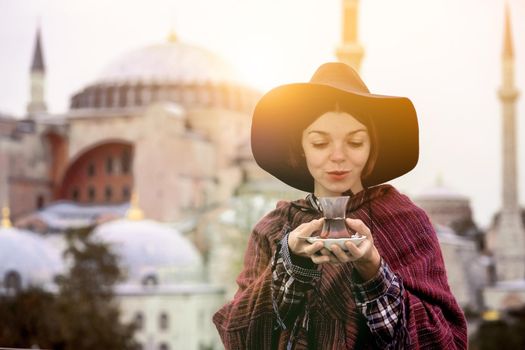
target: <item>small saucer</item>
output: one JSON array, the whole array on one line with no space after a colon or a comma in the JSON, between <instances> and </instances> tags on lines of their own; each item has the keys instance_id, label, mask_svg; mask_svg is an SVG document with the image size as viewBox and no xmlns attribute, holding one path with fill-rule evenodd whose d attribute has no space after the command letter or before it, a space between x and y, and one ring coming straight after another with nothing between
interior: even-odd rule
<instances>
[{"instance_id":1,"label":"small saucer","mask_svg":"<svg viewBox=\"0 0 525 350\"><path fill-rule=\"evenodd\" d=\"M318 241L324 242L323 243L325 248L329 250L331 250L331 246L335 244L339 246L343 250L347 251L348 250L345 245L345 242L349 241L354 243L357 247L358 246L367 238L364 236L359 236L361 237L345 238L325 238L325 239L317 237L307 237L306 240L307 241L312 244Z\"/></svg>"}]
</instances>

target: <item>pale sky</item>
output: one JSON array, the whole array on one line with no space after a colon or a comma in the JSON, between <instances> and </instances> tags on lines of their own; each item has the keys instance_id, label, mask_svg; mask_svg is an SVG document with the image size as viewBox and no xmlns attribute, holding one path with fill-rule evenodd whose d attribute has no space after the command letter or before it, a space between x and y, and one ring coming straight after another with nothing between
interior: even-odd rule
<instances>
[{"instance_id":1,"label":"pale sky","mask_svg":"<svg viewBox=\"0 0 525 350\"><path fill-rule=\"evenodd\" d=\"M90 0L0 0L0 113L22 116L29 96L29 69L37 24L41 22L47 77L46 98L51 113L66 112L70 96L97 78L105 66L130 50L165 41L173 28L181 41L207 48L230 62L244 80L263 91L283 83L307 81L320 63L335 60L334 51L340 40L341 16L341 0ZM476 222L485 228L501 204L501 116L497 90L500 85L504 0L362 0L360 4L359 35L365 54L361 75L373 93L408 96L416 106L420 125L420 162L412 172L393 182L401 191L413 196L432 186L440 174L447 186L470 198ZM525 91L525 1L509 0L516 60L516 83L521 92ZM525 105L523 96L518 102L518 147L520 203L525 204Z\"/></svg>"}]
</instances>

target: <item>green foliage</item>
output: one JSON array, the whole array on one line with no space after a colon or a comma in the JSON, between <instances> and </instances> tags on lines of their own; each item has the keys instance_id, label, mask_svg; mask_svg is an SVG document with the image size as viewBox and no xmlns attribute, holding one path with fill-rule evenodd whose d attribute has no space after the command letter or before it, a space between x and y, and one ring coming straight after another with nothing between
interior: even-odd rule
<instances>
[{"instance_id":1,"label":"green foliage","mask_svg":"<svg viewBox=\"0 0 525 350\"><path fill-rule=\"evenodd\" d=\"M31 288L21 291L14 296L10 295L0 295L0 313L2 320L0 324L0 345L14 347L27 347L36 344L43 348L51 348L53 344L52 339L57 339L57 330L54 325L59 324L55 313L52 311L55 300L55 296L38 288Z\"/></svg>"},{"instance_id":2,"label":"green foliage","mask_svg":"<svg viewBox=\"0 0 525 350\"><path fill-rule=\"evenodd\" d=\"M133 339L134 326L121 323L119 309L114 299L113 286L123 278L117 264L117 258L104 243L90 241L91 227L68 232L67 237L68 246L64 254L71 267L67 275L56 278L59 289L57 295L34 289L20 292L13 296L3 296L0 301L0 313L2 317L2 324L0 330L0 345L14 347L29 347L36 344L43 348L51 348L56 350L131 349L137 347Z\"/></svg>"}]
</instances>

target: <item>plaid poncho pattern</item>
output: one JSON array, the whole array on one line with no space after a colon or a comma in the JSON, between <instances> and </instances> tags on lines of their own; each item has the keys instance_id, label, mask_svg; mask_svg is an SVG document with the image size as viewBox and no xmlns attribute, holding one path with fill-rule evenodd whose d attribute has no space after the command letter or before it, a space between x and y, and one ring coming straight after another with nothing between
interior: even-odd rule
<instances>
[{"instance_id":1,"label":"plaid poncho pattern","mask_svg":"<svg viewBox=\"0 0 525 350\"><path fill-rule=\"evenodd\" d=\"M276 209L264 217L254 228L247 247L243 269L237 279L239 288L233 300L225 305L215 314L213 319L226 349L465 349L467 341L465 317L449 289L443 261L436 235L425 213L390 185L380 185L361 192L350 198L346 216L361 219L371 228L375 244L382 258L380 272L371 280L363 283L352 268L352 263L339 265L323 264L316 268L313 263L290 256L286 243L286 234L304 222L310 221L322 215L307 199L291 202L279 202Z\"/></svg>"}]
</instances>

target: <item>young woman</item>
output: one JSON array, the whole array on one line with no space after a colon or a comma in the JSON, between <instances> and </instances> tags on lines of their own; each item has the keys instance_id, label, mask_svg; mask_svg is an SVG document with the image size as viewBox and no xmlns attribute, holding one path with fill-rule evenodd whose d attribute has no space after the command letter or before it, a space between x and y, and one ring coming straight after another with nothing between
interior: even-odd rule
<instances>
[{"instance_id":1,"label":"young woman","mask_svg":"<svg viewBox=\"0 0 525 350\"><path fill-rule=\"evenodd\" d=\"M419 153L417 116L412 103L406 98L370 94L369 90L353 69L341 63L327 63L320 67L309 82L281 86L269 92L259 101L254 112L252 127L252 151L257 162L262 168L289 185L310 193L305 199L292 202L279 202L276 209L264 217L254 228L245 255L244 267L237 280L239 288L233 300L218 310L213 319L226 349L465 349L467 341L465 318L449 288L442 256L436 236L426 214L392 186L383 183L407 173L416 165ZM346 251L335 245L326 250L321 242L309 243L304 239L318 232L323 224L323 216L318 197L351 195L346 211L346 225L367 239L358 246L346 241Z\"/></svg>"}]
</instances>

